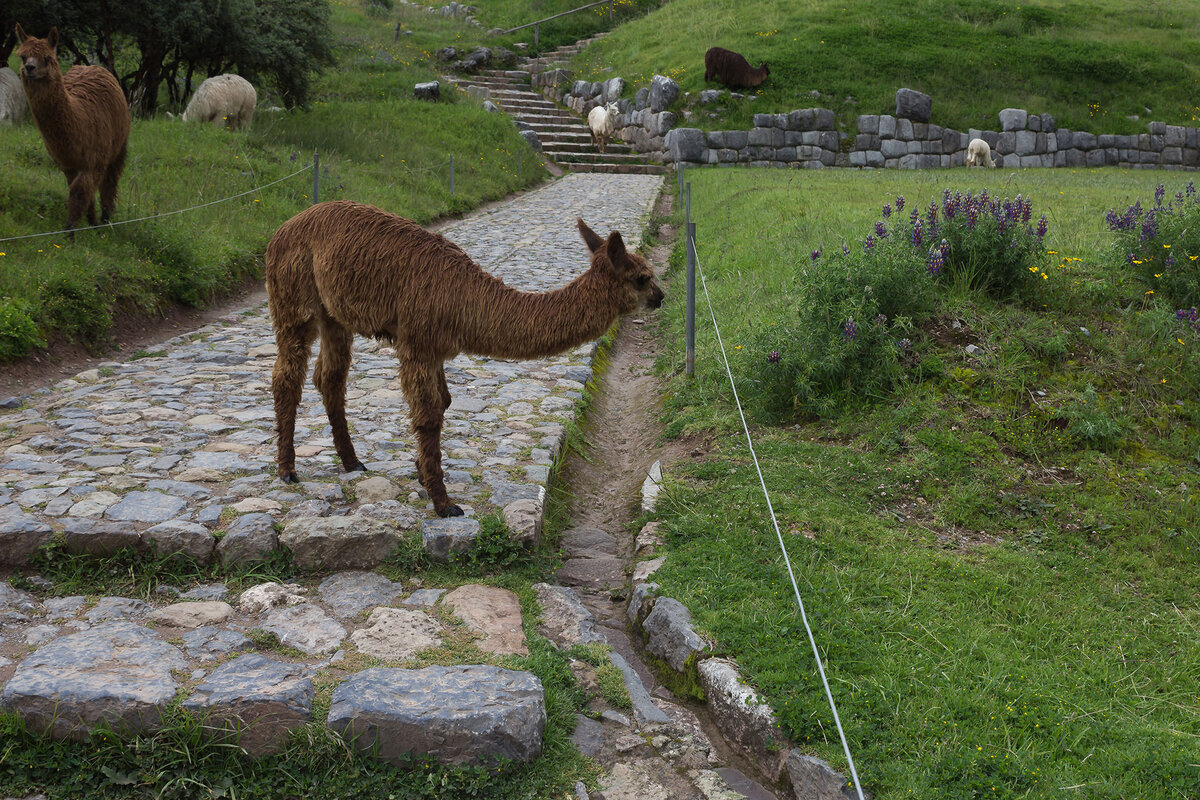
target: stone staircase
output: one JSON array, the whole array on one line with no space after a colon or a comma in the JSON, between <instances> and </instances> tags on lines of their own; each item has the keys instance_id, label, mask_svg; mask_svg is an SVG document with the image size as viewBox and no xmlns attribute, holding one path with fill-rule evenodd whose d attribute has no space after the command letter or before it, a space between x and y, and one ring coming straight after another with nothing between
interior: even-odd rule
<instances>
[{"instance_id":1,"label":"stone staircase","mask_svg":"<svg viewBox=\"0 0 1200 800\"><path fill-rule=\"evenodd\" d=\"M546 158L573 171L633 174L663 174L668 171L666 165L647 162L644 156L633 151L629 144L611 140L602 155L592 143L590 131L586 121L533 89L530 82L532 72L555 68L564 64L589 43L591 39L558 48L536 59L526 59L519 70L486 70L475 76L455 79L456 84L467 89L475 87L516 121L527 124L538 136Z\"/></svg>"}]
</instances>

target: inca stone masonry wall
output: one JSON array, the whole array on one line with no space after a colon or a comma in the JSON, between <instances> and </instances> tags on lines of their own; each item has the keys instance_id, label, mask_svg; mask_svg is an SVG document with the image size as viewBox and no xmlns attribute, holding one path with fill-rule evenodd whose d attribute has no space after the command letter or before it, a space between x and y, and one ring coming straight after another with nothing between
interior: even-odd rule
<instances>
[{"instance_id":1,"label":"inca stone masonry wall","mask_svg":"<svg viewBox=\"0 0 1200 800\"><path fill-rule=\"evenodd\" d=\"M755 114L751 130L709 131L677 126L681 115L667 109L680 95L679 87L666 76L654 76L650 87L639 89L634 100L620 99L626 83L621 77L602 82L575 81L569 71L558 69L533 75L533 86L581 115L606 102L617 102L620 115L618 137L649 158L674 163L767 166L784 168L857 167L915 169L964 166L968 141L980 137L990 145L997 167L1084 167L1117 166L1131 168L1200 169L1200 128L1149 122L1146 133L1125 135L1099 134L1056 127L1053 116L1009 108L999 112L999 131L971 129L966 132L892 115L860 115L856 121L857 133L853 136L837 130L834 112L822 108L800 109L785 113ZM701 93L701 103L721 94L711 90Z\"/></svg>"}]
</instances>

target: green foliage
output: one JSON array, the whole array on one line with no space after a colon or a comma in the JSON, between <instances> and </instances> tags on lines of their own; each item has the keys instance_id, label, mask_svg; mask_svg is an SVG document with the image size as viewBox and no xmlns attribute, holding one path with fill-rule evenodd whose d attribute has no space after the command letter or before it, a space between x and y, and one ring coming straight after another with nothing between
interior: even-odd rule
<instances>
[{"instance_id":1,"label":"green foliage","mask_svg":"<svg viewBox=\"0 0 1200 800\"><path fill-rule=\"evenodd\" d=\"M0 301L0 361L10 361L23 357L36 348L44 347L46 343L44 335L32 318L34 313L30 303L22 298L2 297Z\"/></svg>"},{"instance_id":2,"label":"green foliage","mask_svg":"<svg viewBox=\"0 0 1200 800\"><path fill-rule=\"evenodd\" d=\"M1068 431L1074 437L1082 442L1085 446L1100 450L1111 451L1119 447L1131 426L1131 421L1126 415L1110 410L1111 403L1102 402L1094 387L1088 385L1077 398L1062 409L1062 415L1069 423Z\"/></svg>"},{"instance_id":3,"label":"green foliage","mask_svg":"<svg viewBox=\"0 0 1200 800\"><path fill-rule=\"evenodd\" d=\"M939 271L935 266L936 256L931 253L931 270L963 289L984 292L1002 301L1022 294L1031 299L1038 277L1043 275L1038 265L1044 253L1042 238L1030 225L1032 201L1018 195L1015 201L990 196L987 191L951 195L948 189L943 196L940 224L930 226L931 238L940 237L949 245L941 248L943 262Z\"/></svg>"},{"instance_id":4,"label":"green foliage","mask_svg":"<svg viewBox=\"0 0 1200 800\"><path fill-rule=\"evenodd\" d=\"M1200 304L1200 196L1193 182L1189 181L1185 189L1179 191L1164 205L1166 190L1161 183L1155 188L1155 204L1145 211L1139 200L1120 214L1110 209L1105 220L1113 233L1115 257L1125 259L1134 272L1149 289L1147 295L1155 295L1178 308L1186 308Z\"/></svg>"},{"instance_id":5,"label":"green foliage","mask_svg":"<svg viewBox=\"0 0 1200 800\"><path fill-rule=\"evenodd\" d=\"M497 512L486 516L480 519L480 529L470 549L461 554L456 554L455 563L466 567L473 572L484 574L504 570L514 566L526 559L525 550L508 529L501 514Z\"/></svg>"}]
</instances>

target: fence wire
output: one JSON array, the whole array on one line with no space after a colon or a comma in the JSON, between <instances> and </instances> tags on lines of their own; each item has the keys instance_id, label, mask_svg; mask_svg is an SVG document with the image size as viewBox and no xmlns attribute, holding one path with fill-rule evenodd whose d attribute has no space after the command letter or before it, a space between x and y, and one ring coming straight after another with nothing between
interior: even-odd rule
<instances>
[{"instance_id":1,"label":"fence wire","mask_svg":"<svg viewBox=\"0 0 1200 800\"><path fill-rule=\"evenodd\" d=\"M700 277L719 347L749 448L783 556L794 594L832 714L851 773L852 784L859 800L864 800L854 761L846 738L818 648L806 612L795 575L777 519L738 394L717 321L698 254L695 248L695 239L691 238L689 243L695 256L696 272Z\"/></svg>"},{"instance_id":2,"label":"fence wire","mask_svg":"<svg viewBox=\"0 0 1200 800\"><path fill-rule=\"evenodd\" d=\"M142 222L185 213L243 197L260 191L271 186L278 184L304 173L312 173L311 167L306 167L284 177L235 195L181 209L133 219L110 222L100 225L41 233L28 234L10 237L0 238L0 242L4 242L58 235L80 231L106 229L118 226Z\"/></svg>"}]
</instances>

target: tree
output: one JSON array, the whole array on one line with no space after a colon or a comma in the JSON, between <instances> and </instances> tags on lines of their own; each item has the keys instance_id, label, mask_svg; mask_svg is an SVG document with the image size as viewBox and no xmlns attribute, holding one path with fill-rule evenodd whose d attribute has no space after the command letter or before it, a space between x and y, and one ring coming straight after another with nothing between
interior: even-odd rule
<instances>
[{"instance_id":1,"label":"tree","mask_svg":"<svg viewBox=\"0 0 1200 800\"><path fill-rule=\"evenodd\" d=\"M11 54L13 22L19 21L29 30L44 34L52 25L59 28L61 49L65 48L77 63L102 63L116 74L136 112L146 115L155 113L164 85L170 102L179 106L191 91L198 73L204 77L234 71L256 84L267 83L289 107L306 105L312 73L333 62L328 0L101 0L6 0L0 16L8 32L0 39L0 54Z\"/></svg>"}]
</instances>

